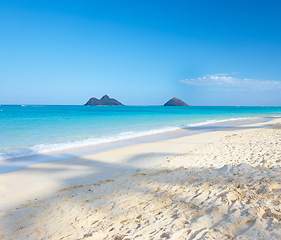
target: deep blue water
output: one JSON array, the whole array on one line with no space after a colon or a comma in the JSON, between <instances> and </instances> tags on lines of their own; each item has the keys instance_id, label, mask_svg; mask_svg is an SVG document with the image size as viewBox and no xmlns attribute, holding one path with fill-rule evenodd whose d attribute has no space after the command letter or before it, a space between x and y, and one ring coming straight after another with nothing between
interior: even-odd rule
<instances>
[{"instance_id":1,"label":"deep blue water","mask_svg":"<svg viewBox=\"0 0 281 240\"><path fill-rule=\"evenodd\" d=\"M0 159L11 158L21 156L27 156L36 153L40 153L69 148L89 145L109 141L170 130L191 125L236 118L244 118L261 117L281 115L281 107L177 107L149 106L43 106L36 106L0 106Z\"/></svg>"}]
</instances>

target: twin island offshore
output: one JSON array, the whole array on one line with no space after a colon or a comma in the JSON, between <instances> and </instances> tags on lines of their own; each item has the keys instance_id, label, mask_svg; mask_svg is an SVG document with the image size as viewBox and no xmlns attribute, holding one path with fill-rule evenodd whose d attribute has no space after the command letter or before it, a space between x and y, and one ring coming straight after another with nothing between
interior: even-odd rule
<instances>
[{"instance_id":1,"label":"twin island offshore","mask_svg":"<svg viewBox=\"0 0 281 240\"><path fill-rule=\"evenodd\" d=\"M84 105L91 106L123 106L125 105L113 98L111 98L107 95L104 95L101 99L98 99L94 97L88 100L88 102ZM174 97L164 104L164 106L190 106L187 104L183 101L182 100L175 97Z\"/></svg>"}]
</instances>

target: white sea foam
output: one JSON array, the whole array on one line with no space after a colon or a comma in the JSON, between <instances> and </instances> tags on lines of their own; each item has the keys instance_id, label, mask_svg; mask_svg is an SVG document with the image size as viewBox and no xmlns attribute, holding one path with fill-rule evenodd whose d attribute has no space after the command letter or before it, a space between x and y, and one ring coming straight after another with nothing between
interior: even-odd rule
<instances>
[{"instance_id":1,"label":"white sea foam","mask_svg":"<svg viewBox=\"0 0 281 240\"><path fill-rule=\"evenodd\" d=\"M206 121L193 124L190 124L186 126L188 127L193 127L198 126L211 124L224 122L233 121L243 120L252 119L256 119L260 117L251 117L249 118L233 118L218 120L214 119L216 120L208 120Z\"/></svg>"},{"instance_id":2,"label":"white sea foam","mask_svg":"<svg viewBox=\"0 0 281 240\"><path fill-rule=\"evenodd\" d=\"M94 138L89 138L81 140L76 141L72 141L61 143L45 144L41 144L35 145L27 149L22 149L6 153L0 153L0 160L5 160L14 158L25 157L31 156L39 154L44 154L55 151L60 151L68 149L75 148L83 147L105 143L129 139L137 137L147 136L149 135L162 133L190 127L194 127L223 122L250 119L254 119L257 117L253 117L249 118L234 118L219 120L210 120L202 122L192 124L188 124L177 127L167 127L158 129L154 129L145 131L137 132L132 131L124 132L114 136L110 136Z\"/></svg>"}]
</instances>

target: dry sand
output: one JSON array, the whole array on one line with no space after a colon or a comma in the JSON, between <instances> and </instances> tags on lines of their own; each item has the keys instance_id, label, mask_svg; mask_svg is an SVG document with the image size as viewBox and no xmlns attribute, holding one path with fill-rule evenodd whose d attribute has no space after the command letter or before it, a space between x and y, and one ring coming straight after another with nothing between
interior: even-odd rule
<instances>
[{"instance_id":1,"label":"dry sand","mask_svg":"<svg viewBox=\"0 0 281 240\"><path fill-rule=\"evenodd\" d=\"M107 152L83 157L84 165L78 165L76 159L34 165L14 173L0 175L0 186L2 205L0 215L0 238L7 239L154 239L281 239L281 233L281 124L276 120L269 123L263 123L212 132L154 143L146 143L114 150ZM110 164L100 169L107 172L107 179L97 182L93 176L99 169L92 170L91 161ZM110 177L116 167L117 162L127 168L126 172ZM68 171L48 171L44 174L40 169L60 169L58 165ZM85 166L90 172L86 174ZM73 165L80 169L74 169Z\"/></svg>"}]
</instances>

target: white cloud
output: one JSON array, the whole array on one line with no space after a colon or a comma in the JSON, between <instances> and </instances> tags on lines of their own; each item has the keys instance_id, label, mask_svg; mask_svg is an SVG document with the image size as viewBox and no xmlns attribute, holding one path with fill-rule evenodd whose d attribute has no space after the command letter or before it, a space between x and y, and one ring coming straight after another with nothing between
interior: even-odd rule
<instances>
[{"instance_id":1,"label":"white cloud","mask_svg":"<svg viewBox=\"0 0 281 240\"><path fill-rule=\"evenodd\" d=\"M181 80L180 82L185 84L190 85L206 88L214 87L218 88L222 88L226 90L245 90L247 91L252 90L256 91L257 90L261 91L266 90L272 90L281 89L281 81L271 80L262 80L243 78L241 78L230 76L235 74L236 73L231 74L227 74L224 73L220 74L207 75L200 77Z\"/></svg>"}]
</instances>

